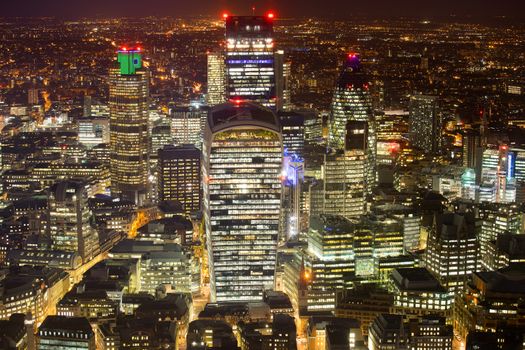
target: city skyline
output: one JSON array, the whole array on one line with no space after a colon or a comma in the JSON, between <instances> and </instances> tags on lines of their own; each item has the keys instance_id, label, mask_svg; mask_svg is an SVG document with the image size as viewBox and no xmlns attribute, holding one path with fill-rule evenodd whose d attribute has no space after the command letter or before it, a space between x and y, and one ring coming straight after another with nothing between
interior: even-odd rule
<instances>
[{"instance_id":1,"label":"city skyline","mask_svg":"<svg viewBox=\"0 0 525 350\"><path fill-rule=\"evenodd\" d=\"M160 1L89 3L91 13L82 3L56 8L51 0L42 2L58 17L11 17L0 21L0 348L23 350L87 349L92 350L525 350L525 26L522 22L476 23L466 17L378 19L383 11L436 15L451 3L423 4L404 0L388 5L383 1L349 4L340 1L260 3L246 14L237 1L180 3L177 18L168 15L178 4ZM220 14L183 18L183 10L214 11L220 6ZM375 17L326 18L331 10L343 17L366 9ZM69 10L83 13L83 19L66 19ZM123 17L138 10L140 17ZM303 17L316 8L317 16ZM147 16L161 10L164 16Z\"/></svg>"},{"instance_id":2,"label":"city skyline","mask_svg":"<svg viewBox=\"0 0 525 350\"><path fill-rule=\"evenodd\" d=\"M459 18L486 19L504 16L514 19L524 18L525 4L518 0L509 0L503 1L494 6L494 2L487 0L480 0L454 1L450 0L438 1L432 1L423 3L413 0L398 0L394 2L386 0L378 0L348 4L345 0L329 0L321 3L314 0L301 1L297 0L278 1L274 0L256 0L249 2L238 0L201 0L190 2L176 2L165 0L154 0L146 2L138 0L128 0L125 5L120 1L113 1L93 0L88 3L76 2L71 2L67 0L22 0L15 3L11 2L3 4L3 16L52 16L70 18L125 16L139 17L153 15L157 15L177 17L214 16L220 15L224 11L229 11L238 15L249 15L255 7L255 14L262 14L268 11L274 11L282 17L302 17L335 18L347 19L353 16L363 16L371 18L413 17L424 18L445 18L450 16Z\"/></svg>"}]
</instances>

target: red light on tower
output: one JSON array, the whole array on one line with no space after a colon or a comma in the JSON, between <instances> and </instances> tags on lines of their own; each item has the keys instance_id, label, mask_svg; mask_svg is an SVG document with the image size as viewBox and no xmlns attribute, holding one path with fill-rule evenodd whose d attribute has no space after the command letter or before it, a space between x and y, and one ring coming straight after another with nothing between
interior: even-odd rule
<instances>
[{"instance_id":1,"label":"red light on tower","mask_svg":"<svg viewBox=\"0 0 525 350\"><path fill-rule=\"evenodd\" d=\"M275 14L273 12L269 12L267 15L267 16L269 19L273 19L275 18Z\"/></svg>"},{"instance_id":2,"label":"red light on tower","mask_svg":"<svg viewBox=\"0 0 525 350\"><path fill-rule=\"evenodd\" d=\"M226 12L225 11L222 15L223 19L226 20L229 16L230 15Z\"/></svg>"}]
</instances>

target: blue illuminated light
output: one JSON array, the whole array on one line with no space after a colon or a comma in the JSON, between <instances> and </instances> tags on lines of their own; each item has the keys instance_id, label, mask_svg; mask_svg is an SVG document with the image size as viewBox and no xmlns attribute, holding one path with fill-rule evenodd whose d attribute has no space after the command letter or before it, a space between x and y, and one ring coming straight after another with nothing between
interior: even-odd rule
<instances>
[{"instance_id":1,"label":"blue illuminated light","mask_svg":"<svg viewBox=\"0 0 525 350\"><path fill-rule=\"evenodd\" d=\"M230 64L272 64L273 62L273 60L267 59L265 60L228 60L227 63Z\"/></svg>"}]
</instances>

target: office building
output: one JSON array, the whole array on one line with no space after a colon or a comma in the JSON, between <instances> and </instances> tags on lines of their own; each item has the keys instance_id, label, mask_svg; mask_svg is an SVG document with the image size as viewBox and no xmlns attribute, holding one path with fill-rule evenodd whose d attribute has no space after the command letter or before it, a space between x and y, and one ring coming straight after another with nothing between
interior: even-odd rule
<instances>
[{"instance_id":1,"label":"office building","mask_svg":"<svg viewBox=\"0 0 525 350\"><path fill-rule=\"evenodd\" d=\"M351 280L353 276L355 265L353 243L355 229L351 222L347 219L341 216L322 214L319 216L312 216L310 222L310 228L308 234L308 250L315 258L312 263L315 277L313 286L321 290L326 290L333 294L331 299L335 299L335 291L338 289L344 289Z\"/></svg>"},{"instance_id":2,"label":"office building","mask_svg":"<svg viewBox=\"0 0 525 350\"><path fill-rule=\"evenodd\" d=\"M28 105L37 105L39 102L39 90L36 88L31 88L29 89L28 90Z\"/></svg>"},{"instance_id":3,"label":"office building","mask_svg":"<svg viewBox=\"0 0 525 350\"><path fill-rule=\"evenodd\" d=\"M367 76L362 69L359 57L354 54L349 54L346 60L341 73L337 81L332 101L331 112L329 123L329 132L328 143L331 148L336 149L341 149L345 148L346 128L348 121L357 121L373 123L374 119L369 91L370 83ZM376 135L368 134L369 138Z\"/></svg>"},{"instance_id":4,"label":"office building","mask_svg":"<svg viewBox=\"0 0 525 350\"><path fill-rule=\"evenodd\" d=\"M99 244L98 233L91 225L91 219L92 213L88 205L88 195L86 183L77 181L63 181L57 183L51 187L48 193L49 207L48 206L49 234L53 242L52 249L78 253L85 263L95 257L99 251Z\"/></svg>"},{"instance_id":5,"label":"office building","mask_svg":"<svg viewBox=\"0 0 525 350\"><path fill-rule=\"evenodd\" d=\"M298 156L285 154L283 161L283 173L282 171L283 181L282 208L282 218L281 229L283 238L290 240L297 239L299 234L301 231L301 224L303 221L303 215L307 215L302 205L303 201L302 191L304 180L304 160Z\"/></svg>"},{"instance_id":6,"label":"office building","mask_svg":"<svg viewBox=\"0 0 525 350\"><path fill-rule=\"evenodd\" d=\"M481 221L475 218L473 214L469 213L460 214L456 213L444 213L442 214L435 214L432 227L428 235L427 246L423 257L423 261L426 267L450 293L456 294L462 291L466 282L472 273L476 272L480 266L479 255L479 246L478 239L481 227Z\"/></svg>"},{"instance_id":7,"label":"office building","mask_svg":"<svg viewBox=\"0 0 525 350\"><path fill-rule=\"evenodd\" d=\"M483 149L481 145L481 136L478 130L468 130L464 132L462 142L462 159L464 167L474 169L477 176L479 178L481 174L481 169L482 157Z\"/></svg>"},{"instance_id":8,"label":"office building","mask_svg":"<svg viewBox=\"0 0 525 350\"><path fill-rule=\"evenodd\" d=\"M60 300L57 306L57 315L69 317L84 317L91 321L97 322L111 319L115 320L120 306L118 302L109 298L107 292L103 290L89 291L82 291L81 288L77 288L70 291Z\"/></svg>"},{"instance_id":9,"label":"office building","mask_svg":"<svg viewBox=\"0 0 525 350\"><path fill-rule=\"evenodd\" d=\"M148 175L148 153L149 137L148 133L149 87L149 75L147 70L143 68L141 48L128 48L124 47L118 50L118 57L115 67L110 69L109 78L110 135L110 157L111 185L112 195L130 199L137 203L143 203L146 198Z\"/></svg>"},{"instance_id":10,"label":"office building","mask_svg":"<svg viewBox=\"0 0 525 350\"><path fill-rule=\"evenodd\" d=\"M272 323L270 324L266 322L252 322L246 323L241 321L238 325L238 329L240 340L241 350L247 350L261 348L284 350L297 350L296 336L297 337L294 319L288 315L278 314L274 315Z\"/></svg>"},{"instance_id":11,"label":"office building","mask_svg":"<svg viewBox=\"0 0 525 350\"><path fill-rule=\"evenodd\" d=\"M368 349L374 350L385 349L385 350L394 349L399 350L403 349L447 350L452 348L453 331L451 326L446 324L446 319L442 317L432 316L424 316L410 320L405 322L402 315L382 314L376 318L370 327Z\"/></svg>"},{"instance_id":12,"label":"office building","mask_svg":"<svg viewBox=\"0 0 525 350\"><path fill-rule=\"evenodd\" d=\"M219 350L238 350L237 341L233 333L232 328L229 324L222 320L215 320L200 319L193 321L189 324L186 343L187 343L188 350L199 350L212 348Z\"/></svg>"},{"instance_id":13,"label":"office building","mask_svg":"<svg viewBox=\"0 0 525 350\"><path fill-rule=\"evenodd\" d=\"M56 305L61 298L65 295L70 288L70 275L61 269L44 267L40 266L36 267L28 266L11 266L9 270L5 270L2 279L2 287L0 290L0 320L8 320L10 316L17 313L26 314L30 313L34 319L36 323L41 323L47 315L56 312Z\"/></svg>"},{"instance_id":14,"label":"office building","mask_svg":"<svg viewBox=\"0 0 525 350\"><path fill-rule=\"evenodd\" d=\"M277 50L274 55L275 61L274 65L275 69L276 93L277 98L276 103L276 109L279 111L288 111L292 108L291 97L291 61L286 61L284 50Z\"/></svg>"},{"instance_id":15,"label":"office building","mask_svg":"<svg viewBox=\"0 0 525 350\"><path fill-rule=\"evenodd\" d=\"M332 100L331 111L328 124L328 147L334 150L349 149L347 147L347 138L354 136L353 133L361 133L360 130L363 130L367 140L364 150L367 157L367 166L366 183L371 191L376 182L376 152L377 154L376 126L375 117L372 108L372 101L369 89L371 84L367 75L363 72L359 57L354 54L349 54L346 60L337 82ZM357 122L366 123L366 127L359 127L359 124L352 123L350 127L348 122Z\"/></svg>"},{"instance_id":16,"label":"office building","mask_svg":"<svg viewBox=\"0 0 525 350\"><path fill-rule=\"evenodd\" d=\"M506 267L514 263L525 262L525 234L503 233L505 234L499 234L496 240L490 241L487 246L487 251L484 262L489 270L498 270Z\"/></svg>"},{"instance_id":17,"label":"office building","mask_svg":"<svg viewBox=\"0 0 525 350\"><path fill-rule=\"evenodd\" d=\"M110 257L116 260L131 259L137 259L139 268L138 277L140 281L140 291L154 294L158 287L166 286L175 292L188 293L192 291L192 274L194 271L189 253L178 244L170 243L159 244L151 240L147 241L135 240L123 240L111 250Z\"/></svg>"},{"instance_id":18,"label":"office building","mask_svg":"<svg viewBox=\"0 0 525 350\"><path fill-rule=\"evenodd\" d=\"M277 98L275 68L275 45L273 37L273 14L265 16L225 16L226 36L225 66L226 70L226 97L231 101L248 101L257 103L275 110L277 106Z\"/></svg>"},{"instance_id":19,"label":"office building","mask_svg":"<svg viewBox=\"0 0 525 350\"><path fill-rule=\"evenodd\" d=\"M79 142L89 148L91 148L97 145L104 143L110 143L109 118L105 117L83 117L78 119L78 136Z\"/></svg>"},{"instance_id":20,"label":"office building","mask_svg":"<svg viewBox=\"0 0 525 350\"><path fill-rule=\"evenodd\" d=\"M201 210L201 199L202 195L201 188L201 151L192 145L185 145L177 147L168 145L158 151L158 181L157 179L159 201L177 201L182 204L184 211L188 214Z\"/></svg>"},{"instance_id":21,"label":"office building","mask_svg":"<svg viewBox=\"0 0 525 350\"><path fill-rule=\"evenodd\" d=\"M369 327L376 318L381 314L388 313L393 305L394 297L391 293L375 284L366 283L357 285L353 288L338 292L337 296L336 307L334 313L336 317L341 318L354 319L359 321L363 336L368 336Z\"/></svg>"},{"instance_id":22,"label":"office building","mask_svg":"<svg viewBox=\"0 0 525 350\"><path fill-rule=\"evenodd\" d=\"M409 335L408 345L408 349L441 350L447 350L452 349L453 329L451 325L447 325L445 317L427 316L420 317L422 318L410 320L406 328Z\"/></svg>"},{"instance_id":23,"label":"office building","mask_svg":"<svg viewBox=\"0 0 525 350\"><path fill-rule=\"evenodd\" d=\"M278 114L282 129L283 144L284 152L290 155L295 155L299 157L304 157L305 133L305 116L296 112L279 112Z\"/></svg>"},{"instance_id":24,"label":"office building","mask_svg":"<svg viewBox=\"0 0 525 350\"><path fill-rule=\"evenodd\" d=\"M369 177L373 173L368 144L368 123L360 121L347 121L345 128L344 152L340 150L330 154L325 155L325 160L322 169L322 180L312 191L321 193L312 199L312 213L322 213L340 215L348 218L355 217L365 214L366 210L366 197L372 186Z\"/></svg>"},{"instance_id":25,"label":"office building","mask_svg":"<svg viewBox=\"0 0 525 350\"><path fill-rule=\"evenodd\" d=\"M207 55L207 88L206 103L211 107L226 102L226 72L225 59L223 53L219 51L214 52L209 52Z\"/></svg>"},{"instance_id":26,"label":"office building","mask_svg":"<svg viewBox=\"0 0 525 350\"><path fill-rule=\"evenodd\" d=\"M404 324L402 315L382 314L377 317L371 325L369 330L368 345L368 350L381 350L402 349L406 349L407 337L407 331Z\"/></svg>"},{"instance_id":27,"label":"office building","mask_svg":"<svg viewBox=\"0 0 525 350\"><path fill-rule=\"evenodd\" d=\"M525 310L523 306L523 299L525 295L525 263L517 263L496 271L477 272L472 275L464 294L457 299L454 308L454 315L455 329L464 340L469 333L474 331L495 332L500 328L513 327L525 329Z\"/></svg>"},{"instance_id":28,"label":"office building","mask_svg":"<svg viewBox=\"0 0 525 350\"><path fill-rule=\"evenodd\" d=\"M174 215L176 216L152 220L138 229L138 233L137 240L153 241L156 243L177 243L189 248L192 245L193 241L194 228L192 222L186 217L182 215Z\"/></svg>"},{"instance_id":29,"label":"office building","mask_svg":"<svg viewBox=\"0 0 525 350\"><path fill-rule=\"evenodd\" d=\"M516 201L522 201L524 197L525 165L525 152L523 149L511 148L504 144L497 147L490 147L484 150L482 154L481 175L481 180L479 198L479 202L491 202L508 203Z\"/></svg>"},{"instance_id":30,"label":"office building","mask_svg":"<svg viewBox=\"0 0 525 350\"><path fill-rule=\"evenodd\" d=\"M504 327L498 328L495 332L489 331L473 331L469 333L466 339L466 343L465 350L490 350L494 349L501 350L508 350L512 349L519 350L523 349L525 342L525 334L524 329L513 327Z\"/></svg>"},{"instance_id":31,"label":"office building","mask_svg":"<svg viewBox=\"0 0 525 350\"><path fill-rule=\"evenodd\" d=\"M414 95L410 97L409 120L409 131L411 143L414 148L418 149L427 154L436 154L440 152L441 148L441 127L442 129L441 118L438 105L438 100L436 96L422 95Z\"/></svg>"},{"instance_id":32,"label":"office building","mask_svg":"<svg viewBox=\"0 0 525 350\"><path fill-rule=\"evenodd\" d=\"M442 316L449 316L451 312L451 308L453 300L453 295L449 293L427 269L423 268L398 268L393 270L391 277L391 289L394 295L394 303L393 312L397 314L419 316L431 313Z\"/></svg>"},{"instance_id":33,"label":"office building","mask_svg":"<svg viewBox=\"0 0 525 350\"><path fill-rule=\"evenodd\" d=\"M159 149L162 149L164 146L173 144L173 139L170 125L165 124L161 124L153 127L151 131L151 136L150 140L151 144L150 149L150 153L149 157L152 164L158 160L157 157Z\"/></svg>"},{"instance_id":34,"label":"office building","mask_svg":"<svg viewBox=\"0 0 525 350\"><path fill-rule=\"evenodd\" d=\"M67 349L77 349L96 350L95 335L89 322L86 318L82 317L48 316L39 328L37 336L38 340L38 350Z\"/></svg>"},{"instance_id":35,"label":"office building","mask_svg":"<svg viewBox=\"0 0 525 350\"><path fill-rule=\"evenodd\" d=\"M350 350L365 350L367 349L361 332L359 328L359 322L354 319L346 319L329 316L313 316L308 319L307 338L307 348L311 350L349 349Z\"/></svg>"},{"instance_id":36,"label":"office building","mask_svg":"<svg viewBox=\"0 0 525 350\"><path fill-rule=\"evenodd\" d=\"M480 253L481 258L480 260L483 267L486 268L490 259L488 247L491 242L496 240L502 234L507 233L516 234L520 233L522 229L524 212L523 206L516 203L487 203L480 203L477 208L478 215L482 222L481 232L479 237Z\"/></svg>"},{"instance_id":37,"label":"office building","mask_svg":"<svg viewBox=\"0 0 525 350\"><path fill-rule=\"evenodd\" d=\"M199 149L202 149L203 137L203 132L207 117L209 108L198 104L193 104L189 106L177 107L171 109L171 132L174 144L177 145L192 144Z\"/></svg>"},{"instance_id":38,"label":"office building","mask_svg":"<svg viewBox=\"0 0 525 350\"><path fill-rule=\"evenodd\" d=\"M213 108L210 112L204 140L203 154L204 210L209 259L212 296L212 301L238 301L261 300L263 290L273 288L281 203L282 138L279 122L275 114L269 109L250 103L227 103Z\"/></svg>"}]
</instances>

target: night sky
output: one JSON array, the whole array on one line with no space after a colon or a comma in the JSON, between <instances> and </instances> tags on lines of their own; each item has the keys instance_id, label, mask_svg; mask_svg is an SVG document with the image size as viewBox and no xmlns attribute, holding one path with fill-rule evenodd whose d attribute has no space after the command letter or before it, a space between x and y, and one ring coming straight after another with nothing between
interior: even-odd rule
<instances>
[{"instance_id":1,"label":"night sky","mask_svg":"<svg viewBox=\"0 0 525 350\"><path fill-rule=\"evenodd\" d=\"M439 1L431 0L361 0L357 1L341 0L268 0L264 1L236 0L0 0L0 16L54 16L67 18L129 16L162 15L177 17L182 16L211 15L218 15L224 9L240 14L249 14L253 3L261 13L272 8L282 17L292 17L309 16L349 18L356 15L375 17L404 16L433 18L448 16L452 14L463 16L468 15L474 17L491 17L504 15L520 18L525 18L525 0L443 0Z\"/></svg>"}]
</instances>

